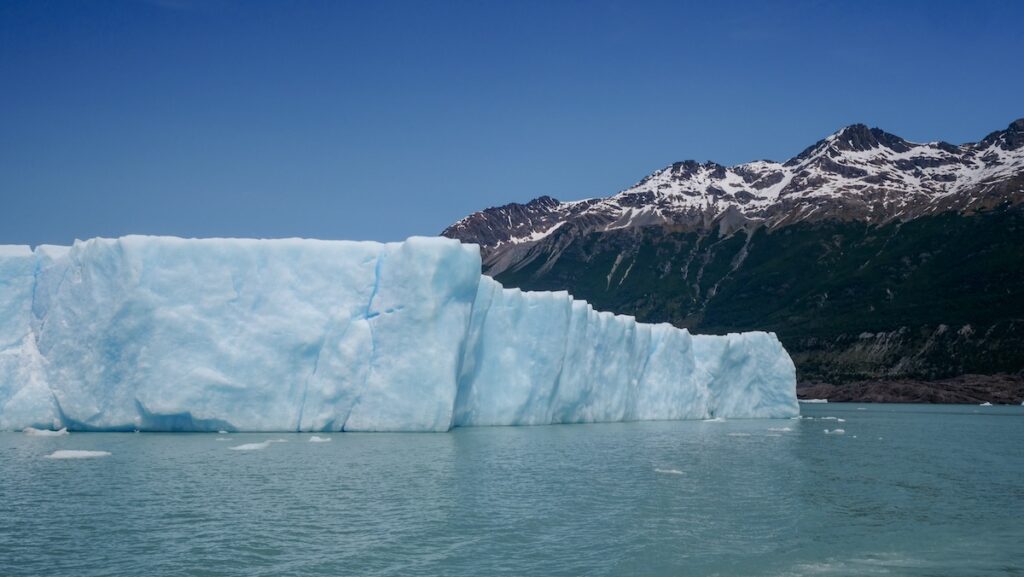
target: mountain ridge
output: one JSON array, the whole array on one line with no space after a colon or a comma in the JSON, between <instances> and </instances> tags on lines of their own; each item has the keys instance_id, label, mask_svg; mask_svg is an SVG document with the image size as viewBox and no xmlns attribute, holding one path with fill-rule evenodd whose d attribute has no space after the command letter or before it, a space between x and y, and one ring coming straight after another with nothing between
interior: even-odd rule
<instances>
[{"instance_id":1,"label":"mountain ridge","mask_svg":"<svg viewBox=\"0 0 1024 577\"><path fill-rule=\"evenodd\" d=\"M726 166L714 162L680 161L653 172L630 187L611 196L565 202L546 196L478 211L447 227L441 234L482 246L486 269L499 273L518 261L523 249L508 246L538 243L567 225L589 232L658 225L697 230L725 221L726 228L749 224L776 227L809 220L858 220L876 224L953 210L963 212L989 209L1007 200L1014 205L1024 200L1024 117L974 143L955 145L944 142L914 143L880 129L860 124L845 126L784 162L762 160ZM509 250L515 253L514 258L501 258Z\"/></svg>"},{"instance_id":2,"label":"mountain ridge","mask_svg":"<svg viewBox=\"0 0 1024 577\"><path fill-rule=\"evenodd\" d=\"M1006 374L1024 376L1024 118L971 144L913 143L866 125L850 125L820 140L786 162L758 161L727 167L710 162L683 161L666 166L613 196L562 203L548 196L479 211L453 224L442 234L480 245L484 272L506 285L529 290L565 290L603 310L632 315L645 322L666 322L704 334L766 329L775 332L794 358L800 383L821 385L866 382L929 382L967 375Z\"/></svg>"}]
</instances>

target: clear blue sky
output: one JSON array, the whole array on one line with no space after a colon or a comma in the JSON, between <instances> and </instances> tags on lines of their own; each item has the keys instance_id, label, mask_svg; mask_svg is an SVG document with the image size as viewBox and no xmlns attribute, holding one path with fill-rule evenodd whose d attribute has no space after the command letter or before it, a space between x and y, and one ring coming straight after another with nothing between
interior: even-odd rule
<instances>
[{"instance_id":1,"label":"clear blue sky","mask_svg":"<svg viewBox=\"0 0 1024 577\"><path fill-rule=\"evenodd\" d=\"M74 239L135 233L204 236L312 237L391 240L415 234L433 234L473 210L547 194L565 200L611 194L670 162L690 158L732 164L760 158L785 159L843 125L860 121L914 140L974 141L1024 115L1024 2L752 2L384 1L8 1L0 2L0 243L69 243Z\"/></svg>"}]
</instances>

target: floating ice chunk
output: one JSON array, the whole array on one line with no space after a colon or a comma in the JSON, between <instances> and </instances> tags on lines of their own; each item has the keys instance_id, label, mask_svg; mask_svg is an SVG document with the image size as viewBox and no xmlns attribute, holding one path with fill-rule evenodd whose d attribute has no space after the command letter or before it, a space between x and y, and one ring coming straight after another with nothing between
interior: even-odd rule
<instances>
[{"instance_id":1,"label":"floating ice chunk","mask_svg":"<svg viewBox=\"0 0 1024 577\"><path fill-rule=\"evenodd\" d=\"M993 406L991 402L984 402L979 405L980 406Z\"/></svg>"},{"instance_id":2,"label":"floating ice chunk","mask_svg":"<svg viewBox=\"0 0 1024 577\"><path fill-rule=\"evenodd\" d=\"M714 417L716 418L704 419L703 418L702 422L709 423L721 423L726 421L726 419L722 417Z\"/></svg>"},{"instance_id":3,"label":"floating ice chunk","mask_svg":"<svg viewBox=\"0 0 1024 577\"><path fill-rule=\"evenodd\" d=\"M321 443L330 442L332 439L329 437L322 437L314 435L309 438L308 442L317 443Z\"/></svg>"},{"instance_id":4,"label":"floating ice chunk","mask_svg":"<svg viewBox=\"0 0 1024 577\"><path fill-rule=\"evenodd\" d=\"M861 411L863 411L867 409L863 407L862 407L857 407L856 410Z\"/></svg>"},{"instance_id":5,"label":"floating ice chunk","mask_svg":"<svg viewBox=\"0 0 1024 577\"><path fill-rule=\"evenodd\" d=\"M824 417L819 417L819 420L836 420L839 418L832 416L822 416Z\"/></svg>"},{"instance_id":6,"label":"floating ice chunk","mask_svg":"<svg viewBox=\"0 0 1024 577\"><path fill-rule=\"evenodd\" d=\"M79 450L58 450L45 457L49 459L83 459L105 457L110 456L112 453L105 451Z\"/></svg>"},{"instance_id":7,"label":"floating ice chunk","mask_svg":"<svg viewBox=\"0 0 1024 577\"><path fill-rule=\"evenodd\" d=\"M831 430L825 429L824 432L827 435L841 435L845 434L845 430L840 428L839 428Z\"/></svg>"},{"instance_id":8,"label":"floating ice chunk","mask_svg":"<svg viewBox=\"0 0 1024 577\"><path fill-rule=\"evenodd\" d=\"M26 427L22 432L26 435L30 436L47 437L65 436L69 434L66 428L62 428L58 430L37 429L32 427Z\"/></svg>"},{"instance_id":9,"label":"floating ice chunk","mask_svg":"<svg viewBox=\"0 0 1024 577\"><path fill-rule=\"evenodd\" d=\"M793 430L789 427L779 427L777 428L768 428L768 431L777 432L790 432Z\"/></svg>"},{"instance_id":10,"label":"floating ice chunk","mask_svg":"<svg viewBox=\"0 0 1024 577\"><path fill-rule=\"evenodd\" d=\"M798 399L798 403L815 404L819 404L828 403L828 399Z\"/></svg>"},{"instance_id":11,"label":"floating ice chunk","mask_svg":"<svg viewBox=\"0 0 1024 577\"><path fill-rule=\"evenodd\" d=\"M842 418L838 418L837 421L838 422L846 422L846 420Z\"/></svg>"},{"instance_id":12,"label":"floating ice chunk","mask_svg":"<svg viewBox=\"0 0 1024 577\"><path fill-rule=\"evenodd\" d=\"M750 437L751 435L750 433L738 432L734 432L732 433L728 433L727 436L736 437Z\"/></svg>"},{"instance_id":13,"label":"floating ice chunk","mask_svg":"<svg viewBox=\"0 0 1024 577\"><path fill-rule=\"evenodd\" d=\"M263 442L253 443L249 443L231 447L228 449L239 451L248 451L263 450L269 447L273 441L268 440Z\"/></svg>"},{"instance_id":14,"label":"floating ice chunk","mask_svg":"<svg viewBox=\"0 0 1024 577\"><path fill-rule=\"evenodd\" d=\"M224 430L220 430L219 429L218 434L228 434L228 431Z\"/></svg>"},{"instance_id":15,"label":"floating ice chunk","mask_svg":"<svg viewBox=\"0 0 1024 577\"><path fill-rule=\"evenodd\" d=\"M679 475L683 475L684 473L677 469L668 469L654 468L654 472L662 474Z\"/></svg>"}]
</instances>

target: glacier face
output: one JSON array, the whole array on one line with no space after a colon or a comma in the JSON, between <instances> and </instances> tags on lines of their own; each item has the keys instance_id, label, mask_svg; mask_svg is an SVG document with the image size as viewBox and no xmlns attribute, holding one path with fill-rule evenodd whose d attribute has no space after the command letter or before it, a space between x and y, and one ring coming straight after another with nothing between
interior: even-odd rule
<instances>
[{"instance_id":1,"label":"glacier face","mask_svg":"<svg viewBox=\"0 0 1024 577\"><path fill-rule=\"evenodd\" d=\"M478 247L443 238L412 238L400 243L301 240L195 239L134 236L76 242L72 247L0 247L0 430L66 426L73 430L444 431L456 426L511 425L721 417L786 417L798 414L793 363L775 336L764 332L698 337L671 326L636 323L633 318L598 311L564 292L541 293L507 289L481 273Z\"/></svg>"}]
</instances>

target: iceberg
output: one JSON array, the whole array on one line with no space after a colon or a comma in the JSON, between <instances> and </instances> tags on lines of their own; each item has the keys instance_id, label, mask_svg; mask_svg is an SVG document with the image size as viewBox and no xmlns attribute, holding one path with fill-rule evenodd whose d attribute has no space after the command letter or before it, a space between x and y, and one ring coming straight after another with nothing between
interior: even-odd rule
<instances>
[{"instance_id":1,"label":"iceberg","mask_svg":"<svg viewBox=\"0 0 1024 577\"><path fill-rule=\"evenodd\" d=\"M306 240L205 239L129 236L76 241L72 247L0 246L0 430L47 429L81 431L446 431L456 427L680 419L777 418L798 416L793 362L773 333L760 332L701 337L666 324L640 324L632 317L600 312L565 292L528 292L507 288L482 274L478 247L450 239L415 237L396 243Z\"/></svg>"},{"instance_id":2,"label":"iceberg","mask_svg":"<svg viewBox=\"0 0 1024 577\"><path fill-rule=\"evenodd\" d=\"M47 437L54 437L65 436L69 434L66 428L62 428L58 430L38 429L31 427L27 427L22 431L26 436Z\"/></svg>"}]
</instances>

